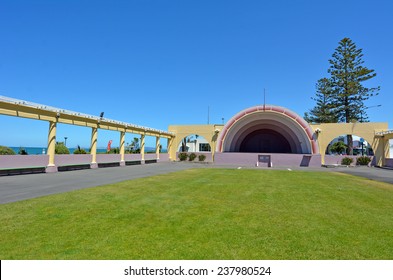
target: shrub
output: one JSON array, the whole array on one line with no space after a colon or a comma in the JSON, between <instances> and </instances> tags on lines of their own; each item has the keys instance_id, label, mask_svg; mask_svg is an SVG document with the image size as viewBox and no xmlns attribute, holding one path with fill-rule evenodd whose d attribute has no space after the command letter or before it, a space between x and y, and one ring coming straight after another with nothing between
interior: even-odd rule
<instances>
[{"instance_id":1,"label":"shrub","mask_svg":"<svg viewBox=\"0 0 393 280\"><path fill-rule=\"evenodd\" d=\"M108 154L119 154L120 152L120 148L116 147L117 148L111 148L110 151L105 152Z\"/></svg>"},{"instance_id":2,"label":"shrub","mask_svg":"<svg viewBox=\"0 0 393 280\"><path fill-rule=\"evenodd\" d=\"M179 153L178 156L180 161L184 161L187 160L188 155L186 154L188 153L181 152L183 153Z\"/></svg>"},{"instance_id":3,"label":"shrub","mask_svg":"<svg viewBox=\"0 0 393 280\"><path fill-rule=\"evenodd\" d=\"M206 156L202 154L198 156L198 160L201 162L205 161L206 157Z\"/></svg>"},{"instance_id":4,"label":"shrub","mask_svg":"<svg viewBox=\"0 0 393 280\"><path fill-rule=\"evenodd\" d=\"M87 152L83 149L81 149L78 145L78 148L72 153L75 154L87 154Z\"/></svg>"},{"instance_id":5,"label":"shrub","mask_svg":"<svg viewBox=\"0 0 393 280\"><path fill-rule=\"evenodd\" d=\"M371 158L367 156L360 156L362 157L358 157L357 160L357 164L360 165L367 165L371 162Z\"/></svg>"},{"instance_id":6,"label":"shrub","mask_svg":"<svg viewBox=\"0 0 393 280\"><path fill-rule=\"evenodd\" d=\"M347 148L347 146L344 142L340 141L338 141L331 145L330 150L330 151L338 154L342 154Z\"/></svg>"},{"instance_id":7,"label":"shrub","mask_svg":"<svg viewBox=\"0 0 393 280\"><path fill-rule=\"evenodd\" d=\"M27 151L23 148L21 147L20 146L18 153L20 155L28 155Z\"/></svg>"},{"instance_id":8,"label":"shrub","mask_svg":"<svg viewBox=\"0 0 393 280\"><path fill-rule=\"evenodd\" d=\"M189 161L194 161L194 159L198 156L194 153L191 153L189 156Z\"/></svg>"},{"instance_id":9,"label":"shrub","mask_svg":"<svg viewBox=\"0 0 393 280\"><path fill-rule=\"evenodd\" d=\"M63 142L57 142L55 146L55 154L70 154L69 150L68 149L64 144Z\"/></svg>"},{"instance_id":10,"label":"shrub","mask_svg":"<svg viewBox=\"0 0 393 280\"><path fill-rule=\"evenodd\" d=\"M125 154L139 154L141 152L140 148L136 149L129 149L125 150Z\"/></svg>"},{"instance_id":11,"label":"shrub","mask_svg":"<svg viewBox=\"0 0 393 280\"><path fill-rule=\"evenodd\" d=\"M11 148L3 146L0 146L0 155L15 155L14 149L13 151Z\"/></svg>"},{"instance_id":12,"label":"shrub","mask_svg":"<svg viewBox=\"0 0 393 280\"><path fill-rule=\"evenodd\" d=\"M344 165L351 165L352 161L353 163L353 158L346 157L342 159L341 164Z\"/></svg>"}]
</instances>

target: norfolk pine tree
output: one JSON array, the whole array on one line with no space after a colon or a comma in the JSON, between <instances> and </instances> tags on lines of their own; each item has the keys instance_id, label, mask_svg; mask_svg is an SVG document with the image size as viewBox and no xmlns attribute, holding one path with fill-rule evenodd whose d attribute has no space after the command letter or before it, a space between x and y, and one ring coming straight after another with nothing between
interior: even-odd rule
<instances>
[{"instance_id":1,"label":"norfolk pine tree","mask_svg":"<svg viewBox=\"0 0 393 280\"><path fill-rule=\"evenodd\" d=\"M327 93L330 99L330 107L337 121L347 123L355 121L367 121L366 107L363 102L375 95L379 94L380 86L371 88L365 87L362 83L376 76L376 74L373 70L363 66L362 53L362 49L358 49L353 41L349 38L345 38L340 41L338 46L329 61L330 65L328 72L330 75L326 84L324 85L329 86L322 91ZM352 135L347 135L348 154L353 154L353 142Z\"/></svg>"},{"instance_id":2,"label":"norfolk pine tree","mask_svg":"<svg viewBox=\"0 0 393 280\"><path fill-rule=\"evenodd\" d=\"M304 117L307 122L314 123L336 123L338 120L334 113L332 105L332 97L330 84L330 80L326 78L323 78L317 81L316 88L316 98L312 97L313 100L316 101L316 106L308 112L305 113Z\"/></svg>"},{"instance_id":3,"label":"norfolk pine tree","mask_svg":"<svg viewBox=\"0 0 393 280\"><path fill-rule=\"evenodd\" d=\"M363 121L367 119L364 102L374 95L378 95L379 87L371 88L364 87L361 83L376 76L375 71L361 65L365 62L361 59L363 58L362 49L357 49L356 45L348 38L344 38L339 43L339 45L332 57L329 61L330 65L328 71L331 75L330 79L335 110L339 121L348 123L355 120L358 121Z\"/></svg>"},{"instance_id":4,"label":"norfolk pine tree","mask_svg":"<svg viewBox=\"0 0 393 280\"><path fill-rule=\"evenodd\" d=\"M362 66L364 62L362 59L363 56L362 49L358 49L353 41L348 38L343 38L340 42L334 53L329 61L330 65L328 72L331 76L331 82L333 98L336 115L339 121L347 123L354 121L362 121L367 120L367 114L366 116L364 101L368 100L370 97L379 93L379 87L372 88L368 88L362 85L362 83L376 76L374 70ZM353 142L352 135L347 135L348 154L353 154Z\"/></svg>"}]
</instances>

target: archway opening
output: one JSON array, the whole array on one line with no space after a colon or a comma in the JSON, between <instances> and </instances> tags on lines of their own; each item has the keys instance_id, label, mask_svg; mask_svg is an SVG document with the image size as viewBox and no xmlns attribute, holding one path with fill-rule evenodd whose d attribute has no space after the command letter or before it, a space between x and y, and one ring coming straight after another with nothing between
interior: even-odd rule
<instances>
[{"instance_id":1,"label":"archway opening","mask_svg":"<svg viewBox=\"0 0 393 280\"><path fill-rule=\"evenodd\" d=\"M182 139L177 149L178 152L197 152L195 153L204 152L211 152L211 147L208 141L203 137L197 134L190 134Z\"/></svg>"},{"instance_id":2,"label":"archway opening","mask_svg":"<svg viewBox=\"0 0 393 280\"><path fill-rule=\"evenodd\" d=\"M333 139L327 146L325 152L325 165L347 165L349 164L354 165L358 164L361 165L365 165L371 163L371 165L376 165L376 160L374 156L374 152L369 142L363 138L359 136L351 134L353 149L348 149L348 139L347 135L341 135ZM348 151L352 151L349 154Z\"/></svg>"},{"instance_id":3,"label":"archway opening","mask_svg":"<svg viewBox=\"0 0 393 280\"><path fill-rule=\"evenodd\" d=\"M326 148L325 155L349 155L348 150L348 140L347 135L340 135L331 141ZM355 135L351 135L352 137L352 155L357 156L373 156L374 154L373 150L370 144L365 139L360 136Z\"/></svg>"}]
</instances>

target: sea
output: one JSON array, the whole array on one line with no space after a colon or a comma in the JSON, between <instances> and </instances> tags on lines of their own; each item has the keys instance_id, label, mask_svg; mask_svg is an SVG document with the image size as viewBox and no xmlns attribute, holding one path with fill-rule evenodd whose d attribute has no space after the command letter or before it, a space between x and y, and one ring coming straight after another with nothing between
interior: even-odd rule
<instances>
[{"instance_id":1,"label":"sea","mask_svg":"<svg viewBox=\"0 0 393 280\"><path fill-rule=\"evenodd\" d=\"M47 154L47 148L45 147L9 147L14 150L17 155L21 149L24 149L27 153L29 155L43 155ZM145 149L145 153L154 152L155 150L155 148L151 147L146 147ZM104 148L97 148L97 153L106 153L108 149ZM70 154L74 154L72 153L78 148L68 148L70 152ZM89 150L89 148L81 148L88 152ZM162 152L164 153L167 151L163 149Z\"/></svg>"}]
</instances>

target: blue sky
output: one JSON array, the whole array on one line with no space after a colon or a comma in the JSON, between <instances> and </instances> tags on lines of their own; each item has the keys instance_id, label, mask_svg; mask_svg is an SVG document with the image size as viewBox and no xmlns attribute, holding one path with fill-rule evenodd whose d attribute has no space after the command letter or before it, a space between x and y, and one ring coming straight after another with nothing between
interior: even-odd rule
<instances>
[{"instance_id":1,"label":"blue sky","mask_svg":"<svg viewBox=\"0 0 393 280\"><path fill-rule=\"evenodd\" d=\"M370 108L368 112L371 121L389 123L393 128L393 98L393 1L335 1L254 1L248 0L234 1L192 0L160 1L156 0L100 1L0 0L0 95L95 115L103 111L108 118L165 130L172 124L207 124L207 111L210 106L210 123L222 123L244 108L263 103L263 90L266 89L266 102L290 108L301 115L314 106L315 83L318 79L327 76L328 61L342 38L349 37L363 50L365 66L376 71L377 77L368 82L368 86L381 86L380 95L367 101L366 106L383 105L378 108ZM44 122L1 116L0 145L17 146L46 146L48 124ZM58 140L68 136L67 145L72 146L89 146L90 129L59 124ZM105 146L109 139L118 140L118 133L100 132L99 146ZM134 136L129 135L127 141Z\"/></svg>"}]
</instances>

